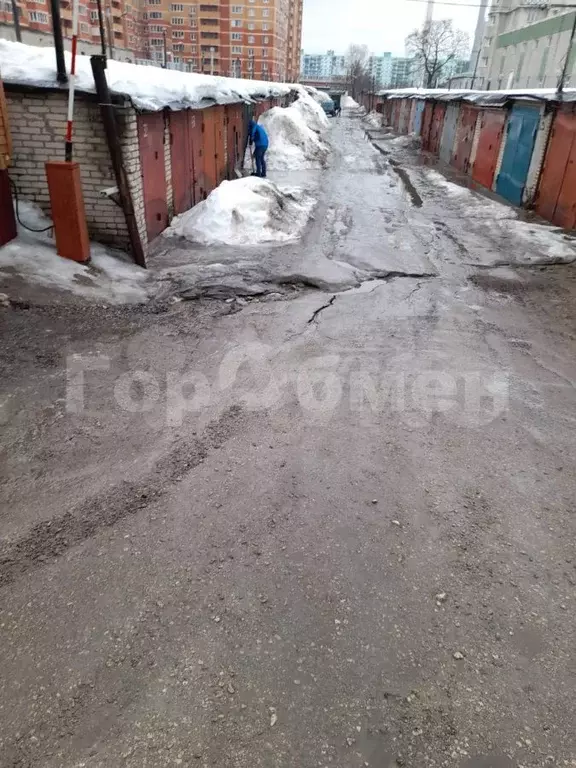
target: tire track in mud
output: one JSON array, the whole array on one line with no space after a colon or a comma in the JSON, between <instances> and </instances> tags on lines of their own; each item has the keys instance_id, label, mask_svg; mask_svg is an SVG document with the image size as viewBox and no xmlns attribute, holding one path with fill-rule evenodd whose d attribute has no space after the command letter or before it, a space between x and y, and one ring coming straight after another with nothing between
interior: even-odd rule
<instances>
[{"instance_id":1,"label":"tire track in mud","mask_svg":"<svg viewBox=\"0 0 576 768\"><path fill-rule=\"evenodd\" d=\"M167 490L208 457L211 451L218 448L237 432L242 422L242 409L238 406L231 406L217 419L209 423L202 436L191 441L179 440L173 447L156 465L153 471L139 482L128 482L117 485L94 497L89 499L74 512L67 512L59 517L39 523L31 528L23 537L3 545L0 549L0 587L10 584L25 573L55 560L76 545L125 518L141 511L164 495Z\"/></svg>"}]
</instances>

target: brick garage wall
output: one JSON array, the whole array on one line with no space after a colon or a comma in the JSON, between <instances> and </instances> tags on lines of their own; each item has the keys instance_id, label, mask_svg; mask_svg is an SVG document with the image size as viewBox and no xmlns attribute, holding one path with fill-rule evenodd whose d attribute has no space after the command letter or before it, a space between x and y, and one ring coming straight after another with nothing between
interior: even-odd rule
<instances>
[{"instance_id":1,"label":"brick garage wall","mask_svg":"<svg viewBox=\"0 0 576 768\"><path fill-rule=\"evenodd\" d=\"M8 111L13 138L13 164L11 174L21 198L30 200L39 205L46 214L50 216L50 204L44 166L47 160L64 160L64 143L67 103L67 95L63 93L27 93L11 90L6 92ZM74 159L80 163L82 183L89 234L93 240L127 249L129 241L123 211L113 200L102 196L101 189L116 186L99 109L96 103L78 94L75 107ZM146 245L142 185L136 126L136 115L132 107L118 110L120 133L140 228Z\"/></svg>"},{"instance_id":2,"label":"brick garage wall","mask_svg":"<svg viewBox=\"0 0 576 768\"><path fill-rule=\"evenodd\" d=\"M120 118L121 132L121 147L128 178L137 224L144 249L148 242L144 201L143 181L139 148L137 115L134 109L124 110Z\"/></svg>"},{"instance_id":3,"label":"brick garage wall","mask_svg":"<svg viewBox=\"0 0 576 768\"><path fill-rule=\"evenodd\" d=\"M170 222L174 215L174 197L172 179L172 160L169 119L166 112L164 115L164 150L165 172L167 194L168 216L168 221ZM175 158L175 162L178 162L178 158Z\"/></svg>"}]
</instances>

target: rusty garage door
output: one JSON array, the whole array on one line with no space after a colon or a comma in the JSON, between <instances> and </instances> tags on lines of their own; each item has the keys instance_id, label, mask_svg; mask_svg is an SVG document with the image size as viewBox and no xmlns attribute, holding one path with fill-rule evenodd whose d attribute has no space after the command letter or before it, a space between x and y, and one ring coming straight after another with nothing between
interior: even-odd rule
<instances>
[{"instance_id":1,"label":"rusty garage door","mask_svg":"<svg viewBox=\"0 0 576 768\"><path fill-rule=\"evenodd\" d=\"M202 125L203 127L202 111L197 110L187 112L188 128L188 133L191 149L193 173L193 205L197 204L207 196L206 187L206 182L204 170L204 149Z\"/></svg>"},{"instance_id":2,"label":"rusty garage door","mask_svg":"<svg viewBox=\"0 0 576 768\"><path fill-rule=\"evenodd\" d=\"M472 172L473 179L488 189L492 188L506 120L506 112L502 109L489 109L481 111L480 120L480 135Z\"/></svg>"},{"instance_id":3,"label":"rusty garage door","mask_svg":"<svg viewBox=\"0 0 576 768\"><path fill-rule=\"evenodd\" d=\"M429 144L429 151L438 156L440 149L440 143L443 131L445 114L446 110L446 105L442 103L435 103L433 112L430 131Z\"/></svg>"},{"instance_id":4,"label":"rusty garage door","mask_svg":"<svg viewBox=\"0 0 576 768\"><path fill-rule=\"evenodd\" d=\"M191 208L194 202L193 185L194 172L191 139L189 133L189 124L187 111L171 112L169 116L171 153L171 170L175 213L179 214Z\"/></svg>"},{"instance_id":5,"label":"rusty garage door","mask_svg":"<svg viewBox=\"0 0 576 768\"><path fill-rule=\"evenodd\" d=\"M428 100L425 104L422 120L421 134L422 138L422 149L429 151L430 149L430 139L432 120L434 107L434 103Z\"/></svg>"},{"instance_id":6,"label":"rusty garage door","mask_svg":"<svg viewBox=\"0 0 576 768\"><path fill-rule=\"evenodd\" d=\"M556 114L553 124L540 181L536 203L536 211L544 218L560 226L572 229L576 225L576 115L571 107Z\"/></svg>"},{"instance_id":7,"label":"rusty garage door","mask_svg":"<svg viewBox=\"0 0 576 768\"><path fill-rule=\"evenodd\" d=\"M204 156L204 190L206 196L218 185L218 173L216 163L215 109L211 108L206 108L202 114L202 137Z\"/></svg>"},{"instance_id":8,"label":"rusty garage door","mask_svg":"<svg viewBox=\"0 0 576 768\"><path fill-rule=\"evenodd\" d=\"M164 153L164 116L162 112L141 114L137 116L139 146L142 175L146 224L148 239L151 240L163 231L168 226L168 211Z\"/></svg>"},{"instance_id":9,"label":"rusty garage door","mask_svg":"<svg viewBox=\"0 0 576 768\"><path fill-rule=\"evenodd\" d=\"M469 173L469 164L477 119L479 111L477 107L462 104L460 110L456 132L456 137L451 162L456 168L465 173Z\"/></svg>"},{"instance_id":10,"label":"rusty garage door","mask_svg":"<svg viewBox=\"0 0 576 768\"><path fill-rule=\"evenodd\" d=\"M243 109L242 105L237 104L226 106L227 151L227 176L229 179L234 178L234 174L235 168L241 166L244 138L244 128Z\"/></svg>"}]
</instances>

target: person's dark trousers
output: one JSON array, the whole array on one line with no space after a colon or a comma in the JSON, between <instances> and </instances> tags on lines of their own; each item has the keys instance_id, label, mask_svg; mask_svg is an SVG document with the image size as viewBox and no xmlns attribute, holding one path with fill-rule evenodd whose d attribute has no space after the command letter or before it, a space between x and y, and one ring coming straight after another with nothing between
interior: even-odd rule
<instances>
[{"instance_id":1,"label":"person's dark trousers","mask_svg":"<svg viewBox=\"0 0 576 768\"><path fill-rule=\"evenodd\" d=\"M255 156L256 168L257 176L264 178L266 178L267 166L266 168L265 154L268 148L264 147L255 147Z\"/></svg>"}]
</instances>

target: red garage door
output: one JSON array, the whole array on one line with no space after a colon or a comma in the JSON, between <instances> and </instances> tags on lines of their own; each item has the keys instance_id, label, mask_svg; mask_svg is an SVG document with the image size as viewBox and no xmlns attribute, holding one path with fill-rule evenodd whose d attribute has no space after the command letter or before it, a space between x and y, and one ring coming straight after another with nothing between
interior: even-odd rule
<instances>
[{"instance_id":1,"label":"red garage door","mask_svg":"<svg viewBox=\"0 0 576 768\"><path fill-rule=\"evenodd\" d=\"M480 117L481 123L479 140L472 172L473 179L486 188L491 189L497 164L506 118L506 113L503 109L483 110Z\"/></svg>"},{"instance_id":2,"label":"red garage door","mask_svg":"<svg viewBox=\"0 0 576 768\"><path fill-rule=\"evenodd\" d=\"M168 226L168 215L167 192L165 173L164 148L164 115L160 112L142 114L137 116L140 157L143 182L144 204L148 239L151 240L163 231Z\"/></svg>"}]
</instances>

